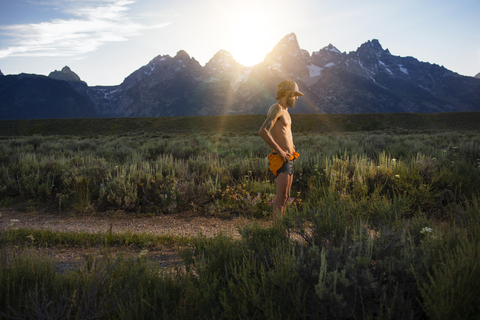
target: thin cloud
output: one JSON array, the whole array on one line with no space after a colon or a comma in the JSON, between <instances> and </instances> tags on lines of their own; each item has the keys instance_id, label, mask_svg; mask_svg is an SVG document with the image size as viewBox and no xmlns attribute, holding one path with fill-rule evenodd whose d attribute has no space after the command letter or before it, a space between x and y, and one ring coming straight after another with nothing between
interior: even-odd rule
<instances>
[{"instance_id":1,"label":"thin cloud","mask_svg":"<svg viewBox=\"0 0 480 320\"><path fill-rule=\"evenodd\" d=\"M15 56L76 56L97 50L102 45L109 42L125 41L129 38L135 36L148 29L160 28L169 25L170 23L148 26L135 22L127 16L128 6L135 2L127 0L109 0L96 5L91 4L85 7L85 1L82 7L75 6L73 1L61 10L76 17L72 19L57 19L47 22L6 26L0 26L0 32L13 38L13 45L5 49L0 49L0 58Z\"/></svg>"}]
</instances>

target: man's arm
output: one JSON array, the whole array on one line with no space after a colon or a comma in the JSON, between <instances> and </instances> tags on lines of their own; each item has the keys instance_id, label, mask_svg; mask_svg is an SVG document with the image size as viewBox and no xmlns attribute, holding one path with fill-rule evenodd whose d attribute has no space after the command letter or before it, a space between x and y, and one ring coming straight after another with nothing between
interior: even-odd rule
<instances>
[{"instance_id":1,"label":"man's arm","mask_svg":"<svg viewBox=\"0 0 480 320\"><path fill-rule=\"evenodd\" d=\"M279 105L275 105L269 113L265 121L260 129L258 133L263 140L276 152L284 159L290 156L290 155L280 148L273 138L270 132L273 127L278 119L281 115L281 108Z\"/></svg>"}]
</instances>

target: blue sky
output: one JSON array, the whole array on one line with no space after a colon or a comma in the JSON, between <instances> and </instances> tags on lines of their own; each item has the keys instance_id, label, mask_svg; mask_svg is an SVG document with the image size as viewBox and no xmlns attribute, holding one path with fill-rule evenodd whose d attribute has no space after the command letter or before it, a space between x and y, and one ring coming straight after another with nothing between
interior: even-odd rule
<instances>
[{"instance_id":1,"label":"blue sky","mask_svg":"<svg viewBox=\"0 0 480 320\"><path fill-rule=\"evenodd\" d=\"M317 51L331 43L341 51L353 51L367 40L378 39L384 48L398 56L413 56L421 61L438 64L463 75L473 76L480 72L480 0L403 0L345 0L341 1L307 0L288 1L282 0L167 0L0 0L0 70L5 74L33 73L46 75L67 65L90 85L119 85L123 79L158 55L175 55L177 51L184 50L203 65L221 49L229 51L237 61L248 67L259 63L278 41L291 32L296 34L301 48L310 52Z\"/></svg>"}]
</instances>

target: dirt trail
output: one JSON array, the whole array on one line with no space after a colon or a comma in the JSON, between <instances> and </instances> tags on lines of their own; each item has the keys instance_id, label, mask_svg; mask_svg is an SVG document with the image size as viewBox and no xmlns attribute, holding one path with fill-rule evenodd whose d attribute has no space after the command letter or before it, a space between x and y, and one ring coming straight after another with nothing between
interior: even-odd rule
<instances>
[{"instance_id":1,"label":"dirt trail","mask_svg":"<svg viewBox=\"0 0 480 320\"><path fill-rule=\"evenodd\" d=\"M21 228L30 228L66 232L108 233L111 227L113 233L144 233L158 235L169 235L194 236L200 233L209 237L215 236L222 232L236 239L240 237L237 228L253 223L253 221L245 218L236 217L229 220L215 218L196 213L181 213L150 217L139 217L119 211L115 212L87 214L70 213L54 214L46 212L18 212L11 208L0 208L0 232L12 227ZM105 253L100 251L98 247L72 248L63 248L59 247L37 248L31 249L52 259L60 270L70 269L77 264L85 261L88 255L94 255L101 259ZM157 248L150 248L146 256L164 266L180 263L180 260L175 249L167 246L161 246ZM109 248L109 253L114 256L122 254L127 257L139 256L143 248L122 247L124 248ZM270 225L268 221L262 221L261 224ZM12 220L18 220L11 226Z\"/></svg>"}]
</instances>

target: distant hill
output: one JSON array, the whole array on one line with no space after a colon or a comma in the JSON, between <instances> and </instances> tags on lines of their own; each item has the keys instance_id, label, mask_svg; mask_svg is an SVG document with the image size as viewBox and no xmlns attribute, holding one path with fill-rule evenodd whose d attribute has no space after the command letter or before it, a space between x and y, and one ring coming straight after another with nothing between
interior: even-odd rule
<instances>
[{"instance_id":1,"label":"distant hill","mask_svg":"<svg viewBox=\"0 0 480 320\"><path fill-rule=\"evenodd\" d=\"M40 119L63 118L83 118L100 117L92 105L86 98L71 87L67 82L55 80L45 76L26 74L1 76L0 74L0 119Z\"/></svg>"},{"instance_id":2,"label":"distant hill","mask_svg":"<svg viewBox=\"0 0 480 320\"><path fill-rule=\"evenodd\" d=\"M411 112L424 113L471 111L480 111L480 78L462 76L441 66L419 61L415 58L394 56L376 40L367 41L356 50L348 53L341 52L331 44L311 54L300 48L296 35L292 33L282 38L261 63L249 68L242 66L226 50L220 50L204 67L182 50L173 57L166 55L159 55L131 74L119 85L90 87L68 67L52 72L49 77L66 83L85 99L82 103L87 103L91 108L83 107L79 109L86 113L78 117L90 117L93 108L100 117L153 117L203 115L264 114L275 101L275 94L278 83L285 79L296 80L305 96L299 99L293 113L330 113L334 114ZM20 94L13 94L5 108L23 108L29 116L37 108L32 100L39 101L43 99L32 96L30 100L19 99ZM39 94L36 90L16 86L17 90ZM72 94L68 101L79 99L71 90L63 94ZM0 100L4 99L3 95L4 89L0 83ZM55 112L48 112L53 116L61 114ZM32 81L23 85L33 85Z\"/></svg>"}]
</instances>

